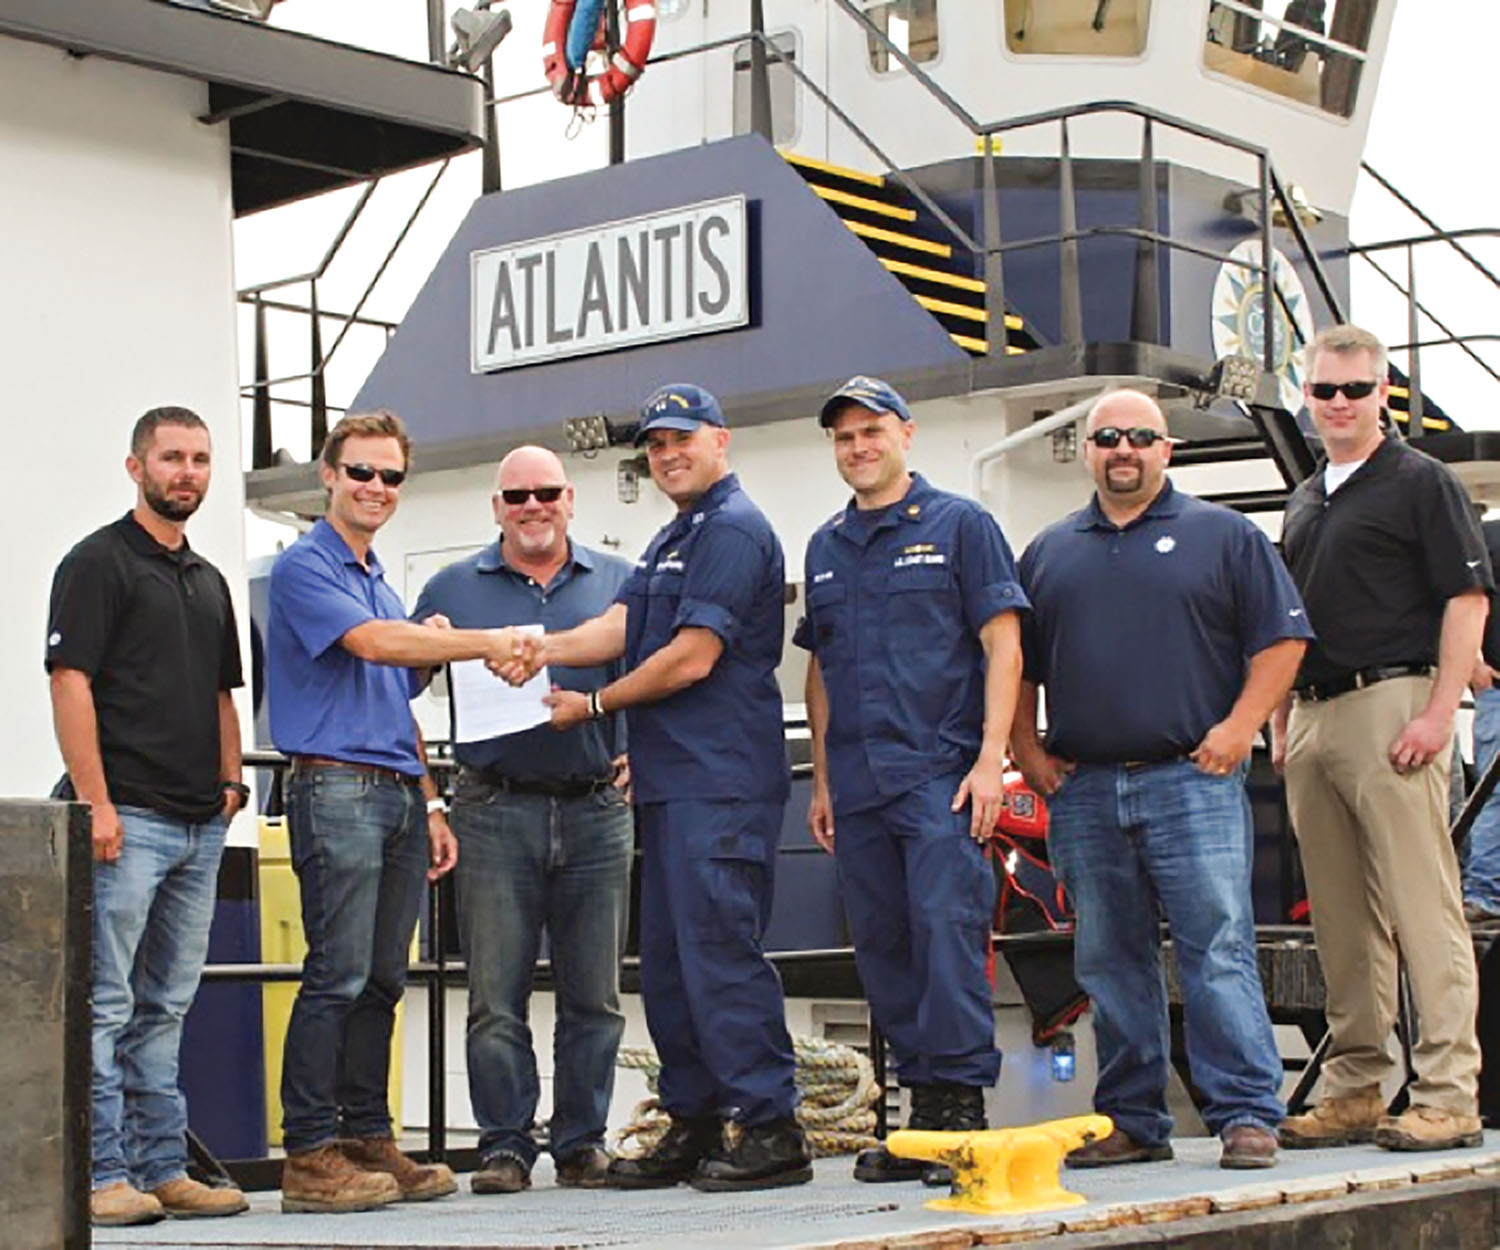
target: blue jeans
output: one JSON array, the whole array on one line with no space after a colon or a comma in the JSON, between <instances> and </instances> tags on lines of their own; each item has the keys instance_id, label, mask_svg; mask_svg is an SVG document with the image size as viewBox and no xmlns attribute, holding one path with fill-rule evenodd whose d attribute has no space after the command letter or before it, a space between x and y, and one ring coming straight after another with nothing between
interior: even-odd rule
<instances>
[{"instance_id":1,"label":"blue jeans","mask_svg":"<svg viewBox=\"0 0 1500 1250\"><path fill-rule=\"evenodd\" d=\"M1243 768L1226 777L1207 776L1189 761L1140 766L1081 766L1049 800L1051 859L1076 908L1075 976L1093 1001L1099 1068L1094 1107L1141 1144L1158 1145L1167 1142L1173 1125L1165 1104L1170 1055L1166 989L1159 958L1159 914L1166 917L1182 982L1188 1057L1192 1078L1204 1098L1203 1120L1215 1135L1236 1124L1278 1125L1285 1113L1278 1096L1282 1072L1258 974L1251 896L1252 832Z\"/></svg>"},{"instance_id":2,"label":"blue jeans","mask_svg":"<svg viewBox=\"0 0 1500 1250\"><path fill-rule=\"evenodd\" d=\"M317 1148L339 1137L380 1137L392 1132L387 1093L394 1011L404 991L410 946L420 908L428 859L425 804L419 786L346 766L297 767L291 775L287 807L292 862L299 881L307 955L286 1035L281 1089L285 1148L290 1152Z\"/></svg>"},{"instance_id":3,"label":"blue jeans","mask_svg":"<svg viewBox=\"0 0 1500 1250\"><path fill-rule=\"evenodd\" d=\"M450 819L460 848L456 877L460 929L468 968L469 1000L466 1047L470 1098L481 1133L477 1147L482 1159L509 1153L531 1166L538 1152L531 1134L540 1088L528 1019L528 1004L543 927L548 934L556 1001L550 1152L560 1161L581 1147L603 1144L624 1017L618 1002L619 963L625 939L633 832L632 812L618 789L572 799L501 793L474 774L460 773Z\"/></svg>"},{"instance_id":4,"label":"blue jeans","mask_svg":"<svg viewBox=\"0 0 1500 1250\"><path fill-rule=\"evenodd\" d=\"M220 818L194 826L140 807L120 807L123 847L117 861L93 865L92 1040L92 1184L96 1188L124 1179L148 1190L185 1174L187 1115L177 1077L183 1019L196 993L207 951L226 827Z\"/></svg>"},{"instance_id":5,"label":"blue jeans","mask_svg":"<svg viewBox=\"0 0 1500 1250\"><path fill-rule=\"evenodd\" d=\"M1473 902L1494 913L1500 913L1500 788L1497 788L1477 815L1471 827L1464 855L1463 874L1463 894L1465 902ZM1481 779L1500 751L1500 687L1476 693L1473 729L1476 774Z\"/></svg>"}]
</instances>

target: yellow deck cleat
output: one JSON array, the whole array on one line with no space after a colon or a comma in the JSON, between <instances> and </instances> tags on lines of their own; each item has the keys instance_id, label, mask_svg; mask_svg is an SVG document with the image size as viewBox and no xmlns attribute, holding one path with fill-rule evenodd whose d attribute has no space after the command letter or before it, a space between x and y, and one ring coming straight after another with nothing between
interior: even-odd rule
<instances>
[{"instance_id":1,"label":"yellow deck cleat","mask_svg":"<svg viewBox=\"0 0 1500 1250\"><path fill-rule=\"evenodd\" d=\"M1114 1130L1111 1119L1101 1115L1086 1115L1021 1127L960 1133L906 1130L894 1131L884 1144L893 1154L945 1164L953 1171L953 1196L926 1202L929 1209L985 1214L1048 1211L1082 1204L1088 1200L1061 1187L1060 1172L1065 1154L1074 1149L1107 1136Z\"/></svg>"}]
</instances>

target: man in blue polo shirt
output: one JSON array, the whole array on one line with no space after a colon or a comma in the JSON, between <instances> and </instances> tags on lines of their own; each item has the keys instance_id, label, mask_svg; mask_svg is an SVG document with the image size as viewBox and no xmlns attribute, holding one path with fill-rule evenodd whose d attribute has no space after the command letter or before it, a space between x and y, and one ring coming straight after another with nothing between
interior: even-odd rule
<instances>
[{"instance_id":1,"label":"man in blue polo shirt","mask_svg":"<svg viewBox=\"0 0 1500 1250\"><path fill-rule=\"evenodd\" d=\"M1071 1166L1102 1166L1170 1158L1168 1006L1159 958L1159 911L1166 915L1182 980L1188 1057L1206 1125L1222 1139L1221 1167L1254 1169L1275 1163L1282 1071L1258 977L1250 888L1253 835L1244 781L1254 738L1289 689L1311 631L1295 588L1269 540L1242 515L1178 492L1165 477L1171 445L1164 416L1149 395L1124 389L1101 396L1088 418L1085 457L1098 489L1091 504L1040 533L1023 554L1019 569L1033 609L1024 631L1026 668L1012 745L1028 783L1049 798L1051 860L1076 907L1075 973L1092 1000L1099 1071L1094 1107L1114 1120L1115 1132L1070 1154ZM1037 687L1047 689L1046 744L1037 733Z\"/></svg>"},{"instance_id":2,"label":"man in blue polo shirt","mask_svg":"<svg viewBox=\"0 0 1500 1250\"><path fill-rule=\"evenodd\" d=\"M424 868L432 879L452 868L457 848L427 768L409 701L419 688L418 670L457 659L507 660L517 651L515 630L435 629L409 622L371 546L375 533L395 512L411 446L400 418L388 413L345 416L326 439L319 472L327 497L327 515L278 559L271 576L267 649L268 693L273 741L292 761L287 806L293 867L299 879L307 954L286 1037L281 1090L284 1134L283 1210L351 1212L398 1200L424 1200L453 1192L457 1183L445 1165L418 1166L395 1147L386 1091L395 1007L404 990L408 953L422 896Z\"/></svg>"},{"instance_id":3,"label":"man in blue polo shirt","mask_svg":"<svg viewBox=\"0 0 1500 1250\"><path fill-rule=\"evenodd\" d=\"M547 726L484 741L455 743L457 770L450 818L460 849L456 878L459 918L468 975L467 1068L482 1165L470 1182L475 1193L514 1193L528 1187L537 1148L531 1132L540 1090L527 1017L541 932L547 929L557 1006L549 1145L561 1186L600 1186L610 1161L603 1145L623 1018L618 1001L618 970L626 923L634 823L623 792L615 783L616 759L623 769L624 717L617 714L557 733ZM492 502L501 540L432 576L412 613L418 621L437 615L457 628L541 623L549 632L569 629L609 609L631 569L625 561L569 541L574 491L557 456L542 447L517 447L501 461ZM558 686L587 694L622 674L621 664L555 670Z\"/></svg>"},{"instance_id":4,"label":"man in blue polo shirt","mask_svg":"<svg viewBox=\"0 0 1500 1250\"><path fill-rule=\"evenodd\" d=\"M645 443L653 479L679 514L655 536L610 610L571 631L547 635L542 657L550 664L590 665L624 656L628 673L591 695L565 690L554 693L554 727L565 729L625 708L642 849L641 984L648 1025L661 1061L660 1096L673 1121L659 1144L642 1158L614 1160L608 1182L624 1189L670 1185L685 1179L702 1190L756 1189L804 1183L812 1177L806 1141L795 1117L794 1063L779 979L760 944L770 911L774 860L789 783L780 695L775 676L784 641L784 559L775 533L727 467L728 432L718 401L699 386L676 383L657 390L643 405L638 440ZM722 1142L726 1113L742 1127L733 1147Z\"/></svg>"},{"instance_id":5,"label":"man in blue polo shirt","mask_svg":"<svg viewBox=\"0 0 1500 1250\"><path fill-rule=\"evenodd\" d=\"M1026 606L1008 546L993 518L974 501L934 488L906 465L915 426L902 396L880 379L855 376L822 405L820 424L831 433L838 472L853 490L851 503L814 533L806 553L807 612L794 639L810 652L806 700L813 743L814 781L808 817L813 837L835 857L859 969L874 1019L889 1042L900 1082L911 1090L910 1128L957 1131L985 1128L984 1091L997 1080L1001 1064L986 966L996 883L982 849L1001 811L1006 748L1021 670L1018 616ZM853 1171L858 1180L948 1182L949 1171L876 1148L861 1153Z\"/></svg>"}]
</instances>

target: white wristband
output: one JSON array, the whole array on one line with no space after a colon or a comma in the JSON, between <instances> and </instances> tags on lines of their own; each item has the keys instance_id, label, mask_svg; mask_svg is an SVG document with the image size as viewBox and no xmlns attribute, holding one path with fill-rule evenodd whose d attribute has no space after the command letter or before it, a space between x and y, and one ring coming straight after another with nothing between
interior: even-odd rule
<instances>
[{"instance_id":1,"label":"white wristband","mask_svg":"<svg viewBox=\"0 0 1500 1250\"><path fill-rule=\"evenodd\" d=\"M435 797L428 800L426 804L426 810L429 815L438 812L446 812L447 805L444 799L440 797Z\"/></svg>"}]
</instances>

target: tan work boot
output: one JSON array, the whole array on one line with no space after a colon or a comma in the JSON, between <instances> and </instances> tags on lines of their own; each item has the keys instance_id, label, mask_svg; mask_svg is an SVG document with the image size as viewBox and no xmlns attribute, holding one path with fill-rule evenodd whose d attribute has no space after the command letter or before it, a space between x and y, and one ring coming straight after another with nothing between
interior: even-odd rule
<instances>
[{"instance_id":1,"label":"tan work boot","mask_svg":"<svg viewBox=\"0 0 1500 1250\"><path fill-rule=\"evenodd\" d=\"M185 1176L181 1176L155 1187L151 1192L167 1215L176 1218L206 1218L228 1216L245 1211L249 1206L242 1191L233 1186L213 1187L201 1183Z\"/></svg>"},{"instance_id":2,"label":"tan work boot","mask_svg":"<svg viewBox=\"0 0 1500 1250\"><path fill-rule=\"evenodd\" d=\"M444 1163L420 1165L400 1151L390 1136L381 1137L341 1139L340 1146L346 1158L356 1166L368 1172L391 1175L400 1188L400 1201L425 1201L449 1195L457 1191L458 1186L453 1171Z\"/></svg>"},{"instance_id":3,"label":"tan work boot","mask_svg":"<svg viewBox=\"0 0 1500 1250\"><path fill-rule=\"evenodd\" d=\"M1327 1097L1319 1101L1308 1113L1286 1118L1279 1128L1281 1146L1288 1149L1303 1149L1333 1147L1372 1141L1377 1125L1385 1115L1386 1107L1378 1086L1370 1085L1348 1095Z\"/></svg>"},{"instance_id":4,"label":"tan work boot","mask_svg":"<svg viewBox=\"0 0 1500 1250\"><path fill-rule=\"evenodd\" d=\"M284 1162L282 1211L288 1213L346 1213L373 1209L401 1200L401 1190L394 1178L382 1172L365 1171L351 1163L335 1143L313 1149L288 1154Z\"/></svg>"},{"instance_id":5,"label":"tan work boot","mask_svg":"<svg viewBox=\"0 0 1500 1250\"><path fill-rule=\"evenodd\" d=\"M153 1195L141 1192L125 1181L118 1181L93 1190L90 1197L90 1212L92 1225L109 1227L145 1224L163 1220L165 1213L161 1204Z\"/></svg>"},{"instance_id":6,"label":"tan work boot","mask_svg":"<svg viewBox=\"0 0 1500 1250\"><path fill-rule=\"evenodd\" d=\"M1457 1114L1427 1105L1415 1104L1399 1116L1382 1117L1374 1132L1374 1141L1381 1148L1398 1151L1441 1150L1482 1145L1483 1139L1482 1123L1478 1116Z\"/></svg>"}]
</instances>

